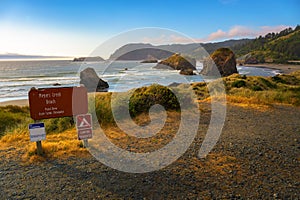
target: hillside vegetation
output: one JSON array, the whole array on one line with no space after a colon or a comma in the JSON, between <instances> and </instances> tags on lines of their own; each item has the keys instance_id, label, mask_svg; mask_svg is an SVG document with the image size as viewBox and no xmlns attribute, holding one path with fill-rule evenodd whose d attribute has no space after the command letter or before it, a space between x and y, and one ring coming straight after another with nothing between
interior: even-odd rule
<instances>
[{"instance_id":1,"label":"hillside vegetation","mask_svg":"<svg viewBox=\"0 0 300 200\"><path fill-rule=\"evenodd\" d=\"M171 88L155 84L150 86L136 89L132 94L129 100L129 107L126 108L121 102L123 97L122 95L115 101L112 100L113 93L97 93L94 99L90 99L89 103L90 109L95 105L96 114L98 119L94 119L94 123L99 123L105 130L109 130L113 133L120 133L115 121L111 108L111 102L120 114L125 113L124 109L129 109L129 112L135 123L142 125L149 123L151 119L149 117L149 108L156 104L161 104L167 110L167 120L179 120L181 109L177 99L173 92L179 95L184 106L192 104L191 99L186 92L188 87L194 90L196 97L195 102L200 104L200 110L209 102L211 98L209 94L207 84L203 82L190 84L190 86L182 84ZM36 150L35 143L29 143L29 137L28 124L34 122L30 117L28 107L6 106L0 108L0 118L1 122L0 131L0 145L4 148L8 146L20 146L24 151L24 159L31 162L36 159L41 159L56 158L69 155L86 155L87 151L82 148L82 144L77 138L73 118L69 117L43 120L45 124L47 136L47 140L43 141L43 147L45 154L42 158L36 155ZM296 106L300 106L300 71L285 75L279 75L272 77L259 77L234 74L230 76L222 78L226 89L227 103L243 106L261 109L268 109L274 104L286 104ZM168 127L162 132L165 134L170 134ZM213 81L208 84L214 84ZM121 137L126 139L127 137Z\"/></svg>"},{"instance_id":2,"label":"hillside vegetation","mask_svg":"<svg viewBox=\"0 0 300 200\"><path fill-rule=\"evenodd\" d=\"M227 103L239 103L269 105L280 103L296 106L300 106L300 70L289 74L283 74L270 77L249 76L236 74L222 78L226 89ZM161 104L168 111L180 112L180 107L173 91L181 95L182 101L189 105L191 99L187 97L186 91L186 87L182 85L170 88L156 84L150 86L138 88L132 94L129 101L129 112L132 117L147 114L150 107L156 104ZM0 107L0 118L1 122L0 131L0 137L17 130L28 130L28 124L33 122L29 114L29 107L8 106ZM112 92L106 93L97 93L94 100L90 99L90 104L94 103L98 118L101 125L110 125L114 124L114 119L111 110L111 104ZM46 127L46 132L54 134L62 132L66 130L74 128L74 122L72 117L64 117L44 120ZM209 100L210 96L207 88L207 84L203 82L190 84L195 93L199 101L204 101ZM122 111L125 106L119 103L122 99L116 101L117 110ZM118 98L122 98L121 94Z\"/></svg>"},{"instance_id":3,"label":"hillside vegetation","mask_svg":"<svg viewBox=\"0 0 300 200\"><path fill-rule=\"evenodd\" d=\"M286 63L291 60L300 60L300 26L298 25L295 29L289 28L285 29L278 33L269 33L264 36L259 36L258 38L249 41L244 44L237 45L232 48L238 57L240 57L240 60L247 63L247 60L250 64L255 63Z\"/></svg>"}]
</instances>

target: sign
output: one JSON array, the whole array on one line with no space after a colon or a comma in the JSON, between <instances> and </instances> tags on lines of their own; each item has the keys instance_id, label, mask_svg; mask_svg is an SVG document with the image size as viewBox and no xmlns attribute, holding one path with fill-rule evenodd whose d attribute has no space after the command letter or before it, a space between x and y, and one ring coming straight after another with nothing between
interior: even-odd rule
<instances>
[{"instance_id":1,"label":"sign","mask_svg":"<svg viewBox=\"0 0 300 200\"><path fill-rule=\"evenodd\" d=\"M91 139L92 137L92 118L91 114L85 114L83 115L77 115L76 118L76 126L78 134L78 139L80 140Z\"/></svg>"},{"instance_id":2,"label":"sign","mask_svg":"<svg viewBox=\"0 0 300 200\"><path fill-rule=\"evenodd\" d=\"M52 88L36 89L34 88L29 91L29 98L30 114L32 119L37 120L43 119L63 117L72 116L80 114L84 114L88 112L88 108L87 89L84 87L63 87L59 88Z\"/></svg>"},{"instance_id":3,"label":"sign","mask_svg":"<svg viewBox=\"0 0 300 200\"><path fill-rule=\"evenodd\" d=\"M30 141L33 142L44 140L46 139L46 135L44 123L36 123L34 124L29 124L30 137Z\"/></svg>"}]
</instances>

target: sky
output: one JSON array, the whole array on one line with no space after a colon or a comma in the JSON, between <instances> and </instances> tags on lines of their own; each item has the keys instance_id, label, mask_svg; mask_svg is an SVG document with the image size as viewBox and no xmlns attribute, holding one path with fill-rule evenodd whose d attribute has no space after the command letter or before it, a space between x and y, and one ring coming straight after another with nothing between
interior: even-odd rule
<instances>
[{"instance_id":1,"label":"sky","mask_svg":"<svg viewBox=\"0 0 300 200\"><path fill-rule=\"evenodd\" d=\"M107 1L79 0L0 0L0 54L11 53L30 55L65 56L87 56L96 48L112 38L130 31L147 27L154 27L180 33L175 35L155 34L151 37L136 35L136 42L147 42L155 44L178 43L190 43L186 38L191 38L196 42L215 42L229 39L252 38L271 32L278 32L287 27L294 27L299 24L300 14L300 0L254 0L250 1L242 0L171 0L111 0ZM112 51L111 49L100 56L107 58Z\"/></svg>"}]
</instances>

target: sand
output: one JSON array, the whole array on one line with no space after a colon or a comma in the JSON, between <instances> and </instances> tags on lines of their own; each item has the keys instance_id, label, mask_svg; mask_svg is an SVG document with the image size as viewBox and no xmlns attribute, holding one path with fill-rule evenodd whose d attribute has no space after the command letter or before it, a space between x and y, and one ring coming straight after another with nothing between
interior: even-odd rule
<instances>
[{"instance_id":1,"label":"sand","mask_svg":"<svg viewBox=\"0 0 300 200\"><path fill-rule=\"evenodd\" d=\"M29 103L27 99L23 99L19 100L14 100L2 102L0 102L0 106L14 105L21 106L29 106Z\"/></svg>"},{"instance_id":2,"label":"sand","mask_svg":"<svg viewBox=\"0 0 300 200\"><path fill-rule=\"evenodd\" d=\"M283 64L271 64L266 63L262 64L246 64L243 66L249 67L266 68L278 70L280 70L281 73L288 74L298 70L300 70L300 65Z\"/></svg>"}]
</instances>

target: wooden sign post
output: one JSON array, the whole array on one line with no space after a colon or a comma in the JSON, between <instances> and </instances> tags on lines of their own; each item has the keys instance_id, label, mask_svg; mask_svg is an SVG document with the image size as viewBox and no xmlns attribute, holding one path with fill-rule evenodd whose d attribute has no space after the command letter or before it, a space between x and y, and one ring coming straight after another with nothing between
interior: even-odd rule
<instances>
[{"instance_id":1,"label":"wooden sign post","mask_svg":"<svg viewBox=\"0 0 300 200\"><path fill-rule=\"evenodd\" d=\"M39 89L33 88L28 92L29 98L30 114L31 118L36 121L42 119L56 118L63 117L69 117L81 114L85 114L88 112L88 108L87 89L84 87L62 87L60 88L43 88ZM43 154L41 141L36 141L37 147L37 153L41 156Z\"/></svg>"}]
</instances>

